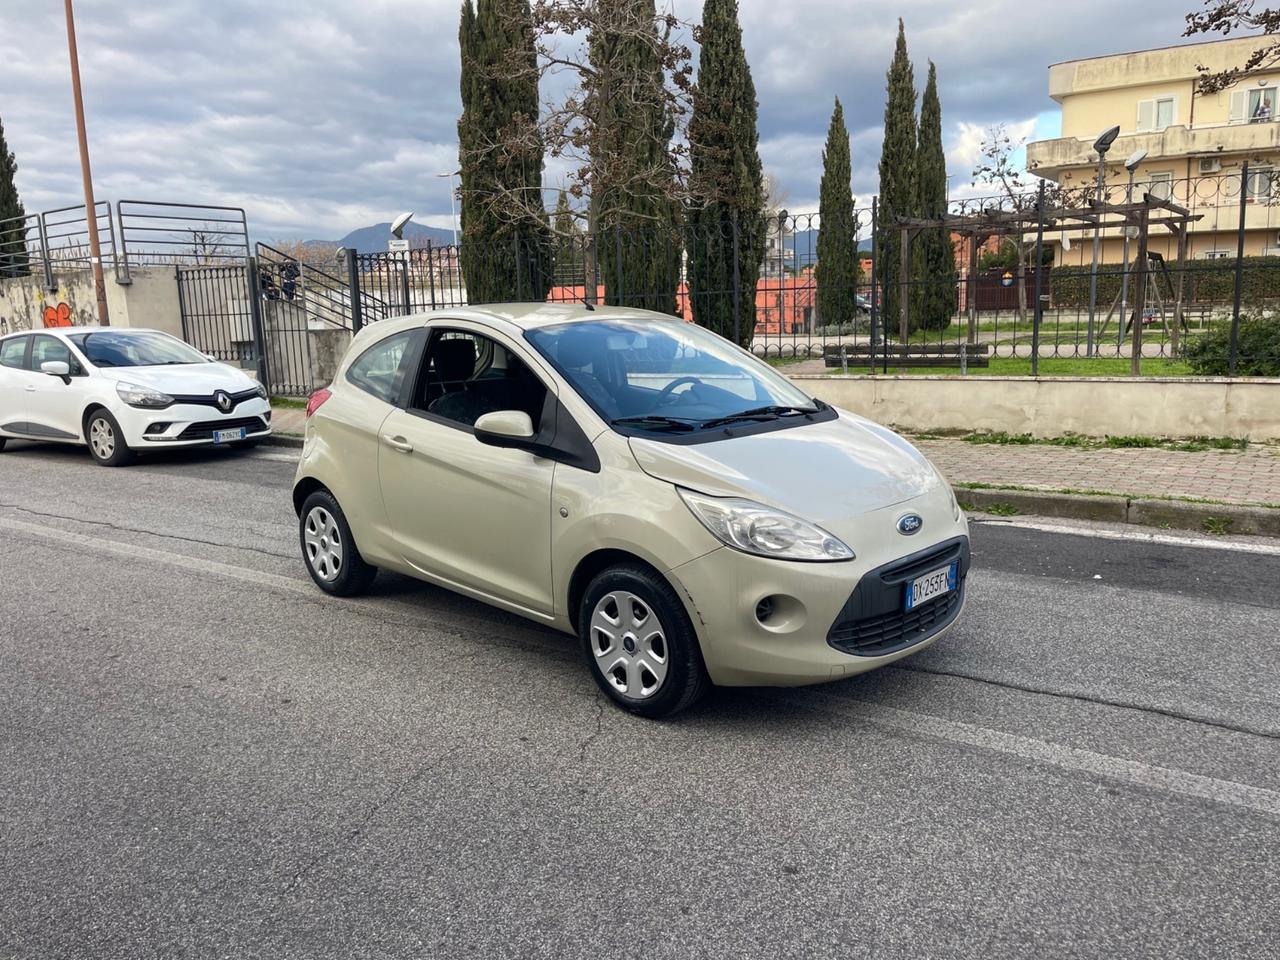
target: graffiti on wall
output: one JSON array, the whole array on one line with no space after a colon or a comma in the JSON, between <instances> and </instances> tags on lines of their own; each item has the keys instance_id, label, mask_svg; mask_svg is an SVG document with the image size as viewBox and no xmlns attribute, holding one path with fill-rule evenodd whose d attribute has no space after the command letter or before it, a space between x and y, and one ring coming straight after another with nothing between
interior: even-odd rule
<instances>
[{"instance_id":1,"label":"graffiti on wall","mask_svg":"<svg viewBox=\"0 0 1280 960\"><path fill-rule=\"evenodd\" d=\"M69 327L73 325L71 309L65 301L61 301L54 305L45 305L43 312L43 322L45 328Z\"/></svg>"}]
</instances>

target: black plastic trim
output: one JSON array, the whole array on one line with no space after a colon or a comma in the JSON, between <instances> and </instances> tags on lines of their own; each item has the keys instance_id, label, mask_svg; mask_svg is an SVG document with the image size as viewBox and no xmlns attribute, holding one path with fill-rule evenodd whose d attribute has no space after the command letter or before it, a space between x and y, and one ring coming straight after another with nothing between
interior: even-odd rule
<instances>
[{"instance_id":1,"label":"black plastic trim","mask_svg":"<svg viewBox=\"0 0 1280 960\"><path fill-rule=\"evenodd\" d=\"M953 622L963 605L966 578L970 565L970 549L968 537L960 536L933 545L870 571L861 578L829 629L827 637L828 644L841 652L856 656L881 656L901 650L928 639ZM957 564L957 586L955 591L932 600L911 611L903 610L903 588L906 583L918 576L953 562Z\"/></svg>"}]
</instances>

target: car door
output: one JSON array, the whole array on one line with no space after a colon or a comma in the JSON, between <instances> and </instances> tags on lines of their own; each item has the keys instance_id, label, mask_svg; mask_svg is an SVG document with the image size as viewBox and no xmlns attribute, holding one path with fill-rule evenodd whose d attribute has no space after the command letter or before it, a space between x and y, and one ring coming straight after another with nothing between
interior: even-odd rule
<instances>
[{"instance_id":1,"label":"car door","mask_svg":"<svg viewBox=\"0 0 1280 960\"><path fill-rule=\"evenodd\" d=\"M537 430L552 386L529 365L518 345L495 332L461 322L457 327L434 328L407 402L384 420L379 447L379 474L385 509L401 556L409 564L439 581L547 618L553 609L550 561L551 499L554 463L526 451L490 446L477 441L472 425L480 415L500 409L525 409Z\"/></svg>"},{"instance_id":2,"label":"car door","mask_svg":"<svg viewBox=\"0 0 1280 960\"><path fill-rule=\"evenodd\" d=\"M54 440L77 440L81 438L81 419L86 403L90 380L78 358L65 341L46 334L38 334L33 337L27 367L31 374L25 389L26 407L26 420L32 435ZM66 378L43 374L42 363L51 362L66 362L71 373Z\"/></svg>"},{"instance_id":3,"label":"car door","mask_svg":"<svg viewBox=\"0 0 1280 960\"><path fill-rule=\"evenodd\" d=\"M29 380L26 369L26 358L31 336L23 335L0 340L0 429L10 434L26 435L26 390Z\"/></svg>"}]
</instances>

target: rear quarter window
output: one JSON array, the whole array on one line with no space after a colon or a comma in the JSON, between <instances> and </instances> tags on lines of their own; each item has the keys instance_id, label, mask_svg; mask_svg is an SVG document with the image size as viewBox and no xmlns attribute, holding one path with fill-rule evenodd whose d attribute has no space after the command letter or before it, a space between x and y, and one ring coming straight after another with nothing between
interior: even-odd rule
<instances>
[{"instance_id":1,"label":"rear quarter window","mask_svg":"<svg viewBox=\"0 0 1280 960\"><path fill-rule=\"evenodd\" d=\"M0 341L0 366L20 369L25 367L25 356L29 337L21 336Z\"/></svg>"},{"instance_id":2,"label":"rear quarter window","mask_svg":"<svg viewBox=\"0 0 1280 960\"><path fill-rule=\"evenodd\" d=\"M348 368L346 379L360 389L388 403L394 404L398 399L404 375L403 362L414 331L405 331L386 338L365 350Z\"/></svg>"}]
</instances>

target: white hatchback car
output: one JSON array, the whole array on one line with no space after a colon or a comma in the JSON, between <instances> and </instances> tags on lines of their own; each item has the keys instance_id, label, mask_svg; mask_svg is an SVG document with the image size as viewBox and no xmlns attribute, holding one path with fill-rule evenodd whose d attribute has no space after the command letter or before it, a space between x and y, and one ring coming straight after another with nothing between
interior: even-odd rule
<instances>
[{"instance_id":1,"label":"white hatchback car","mask_svg":"<svg viewBox=\"0 0 1280 960\"><path fill-rule=\"evenodd\" d=\"M270 435L271 410L266 388L242 371L213 360L177 338L154 330L93 327L72 327L13 334L0 338L0 451L9 438L87 445L95 461L108 467L129 463L137 452L213 444L244 445Z\"/></svg>"},{"instance_id":2,"label":"white hatchback car","mask_svg":"<svg viewBox=\"0 0 1280 960\"><path fill-rule=\"evenodd\" d=\"M377 322L357 335L331 386L312 396L294 494L302 556L316 585L334 595L353 595L368 587L379 567L431 581L578 636L595 681L621 707L646 716L667 716L692 702L707 685L793 685L837 679L881 666L928 646L960 616L970 556L967 523L947 482L913 446L887 429L811 397L747 352L699 326L637 309L538 304L501 304Z\"/></svg>"}]
</instances>

